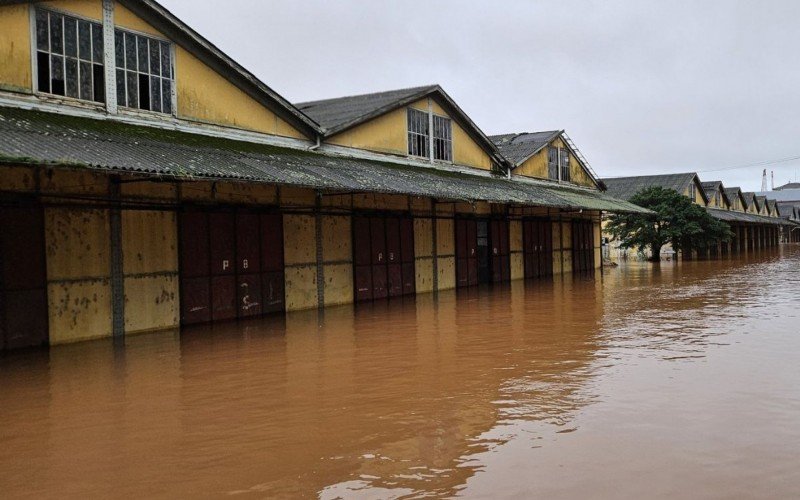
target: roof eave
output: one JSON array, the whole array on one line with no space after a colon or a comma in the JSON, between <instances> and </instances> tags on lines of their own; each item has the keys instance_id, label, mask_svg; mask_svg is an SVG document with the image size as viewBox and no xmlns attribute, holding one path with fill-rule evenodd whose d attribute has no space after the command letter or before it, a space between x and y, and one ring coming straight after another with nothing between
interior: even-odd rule
<instances>
[{"instance_id":1,"label":"roof eave","mask_svg":"<svg viewBox=\"0 0 800 500\"><path fill-rule=\"evenodd\" d=\"M243 91L310 138L315 139L322 134L321 127L315 122L296 108L288 101L264 83L217 47L179 19L164 7L154 0L119 0L123 5L145 21L193 54L215 71L221 74Z\"/></svg>"}]
</instances>

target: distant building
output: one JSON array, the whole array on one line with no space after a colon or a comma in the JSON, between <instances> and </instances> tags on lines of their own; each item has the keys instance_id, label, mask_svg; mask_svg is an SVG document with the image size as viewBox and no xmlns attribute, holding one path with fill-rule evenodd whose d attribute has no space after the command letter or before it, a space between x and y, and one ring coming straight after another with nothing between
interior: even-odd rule
<instances>
[{"instance_id":1,"label":"distant building","mask_svg":"<svg viewBox=\"0 0 800 500\"><path fill-rule=\"evenodd\" d=\"M796 182L791 182L793 183L788 183L782 186L775 187L774 190L777 191L792 190L796 190L794 189L800 190L800 183Z\"/></svg>"}]
</instances>

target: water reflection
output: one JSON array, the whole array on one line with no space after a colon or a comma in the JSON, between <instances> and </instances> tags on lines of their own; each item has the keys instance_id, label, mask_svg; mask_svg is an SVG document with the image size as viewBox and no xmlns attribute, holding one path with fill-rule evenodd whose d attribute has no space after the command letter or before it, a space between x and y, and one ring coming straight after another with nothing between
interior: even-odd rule
<instances>
[{"instance_id":1,"label":"water reflection","mask_svg":"<svg viewBox=\"0 0 800 500\"><path fill-rule=\"evenodd\" d=\"M439 294L356 307L343 307L233 324L198 327L181 332L127 338L122 348L103 341L6 356L0 363L0 487L12 496L130 496L379 497L523 494L530 477L522 471L508 476L509 489L481 490L481 480L500 477L491 464L500 456L526 464L542 446L556 449L584 429L581 419L591 407L603 408L615 395L614 373L643 359L692 362L705 357L709 348L727 345L743 322L756 329L761 321L776 321L775 312L764 304L787 303L766 281L780 276L797 286L799 255L774 253L747 260L666 265L656 272L646 263L608 271L598 280L579 277Z\"/></svg>"}]
</instances>

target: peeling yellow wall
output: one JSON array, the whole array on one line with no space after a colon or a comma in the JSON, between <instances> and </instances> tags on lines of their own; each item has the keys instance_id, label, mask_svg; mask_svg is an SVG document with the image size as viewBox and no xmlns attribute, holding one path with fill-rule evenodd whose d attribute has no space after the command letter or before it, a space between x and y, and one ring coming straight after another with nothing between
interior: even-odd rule
<instances>
[{"instance_id":1,"label":"peeling yellow wall","mask_svg":"<svg viewBox=\"0 0 800 500\"><path fill-rule=\"evenodd\" d=\"M285 298L287 311L318 307L316 253L316 224L315 217L310 215L301 215L285 214L283 218L285 277Z\"/></svg>"},{"instance_id":2,"label":"peeling yellow wall","mask_svg":"<svg viewBox=\"0 0 800 500\"><path fill-rule=\"evenodd\" d=\"M45 243L47 264L49 335L51 344L55 344L111 336L110 261L110 238L108 210L49 207L45 209Z\"/></svg>"},{"instance_id":3,"label":"peeling yellow wall","mask_svg":"<svg viewBox=\"0 0 800 500\"><path fill-rule=\"evenodd\" d=\"M354 302L353 264L332 264L324 266L324 302L326 306L331 305L348 304Z\"/></svg>"},{"instance_id":4,"label":"peeling yellow wall","mask_svg":"<svg viewBox=\"0 0 800 500\"><path fill-rule=\"evenodd\" d=\"M523 232L522 221L518 220L511 220L509 223L509 239L510 261L510 278L513 280L524 278L524 265L523 242Z\"/></svg>"},{"instance_id":5,"label":"peeling yellow wall","mask_svg":"<svg viewBox=\"0 0 800 500\"><path fill-rule=\"evenodd\" d=\"M414 218L414 239L415 261L416 285L416 293L433 292L433 254L432 219L428 218Z\"/></svg>"},{"instance_id":6,"label":"peeling yellow wall","mask_svg":"<svg viewBox=\"0 0 800 500\"><path fill-rule=\"evenodd\" d=\"M313 207L316 202L316 195L314 190L310 189L287 186L281 186L279 189L279 197L281 206L292 207Z\"/></svg>"},{"instance_id":7,"label":"peeling yellow wall","mask_svg":"<svg viewBox=\"0 0 800 500\"><path fill-rule=\"evenodd\" d=\"M9 5L0 7L0 89L18 92L33 92L31 61L31 36L29 6L25 4L19 5Z\"/></svg>"},{"instance_id":8,"label":"peeling yellow wall","mask_svg":"<svg viewBox=\"0 0 800 500\"><path fill-rule=\"evenodd\" d=\"M179 325L179 296L178 275L169 275L130 277L124 278L124 291L125 297L124 316L125 334L168 329Z\"/></svg>"},{"instance_id":9,"label":"peeling yellow wall","mask_svg":"<svg viewBox=\"0 0 800 500\"><path fill-rule=\"evenodd\" d=\"M455 255L455 244L454 221L453 219L438 219L436 223L437 235L437 255L441 257L444 256L451 256Z\"/></svg>"},{"instance_id":10,"label":"peeling yellow wall","mask_svg":"<svg viewBox=\"0 0 800 500\"><path fill-rule=\"evenodd\" d=\"M455 257L440 257L438 260L438 290L445 290L454 289L456 286L456 270Z\"/></svg>"},{"instance_id":11,"label":"peeling yellow wall","mask_svg":"<svg viewBox=\"0 0 800 500\"><path fill-rule=\"evenodd\" d=\"M154 211L124 210L121 215L122 221L122 236L123 270L124 274L138 274L164 272L177 272L178 268L177 237L177 217L174 212Z\"/></svg>"},{"instance_id":12,"label":"peeling yellow wall","mask_svg":"<svg viewBox=\"0 0 800 500\"><path fill-rule=\"evenodd\" d=\"M561 138L556 138L552 142L523 163L513 171L513 175L521 175L534 178L549 179L548 164L548 147L568 148ZM587 171L582 167L580 162L577 157L570 152L570 169L571 183L583 186L596 188L596 186Z\"/></svg>"},{"instance_id":13,"label":"peeling yellow wall","mask_svg":"<svg viewBox=\"0 0 800 500\"><path fill-rule=\"evenodd\" d=\"M325 264L323 268L324 280L324 305L332 305L352 303L354 299L354 291L352 257L351 216L329 216L321 216L322 230L322 257ZM328 264L333 262L337 264Z\"/></svg>"},{"instance_id":14,"label":"peeling yellow wall","mask_svg":"<svg viewBox=\"0 0 800 500\"><path fill-rule=\"evenodd\" d=\"M511 280L516 280L524 278L524 254L520 253L512 253L510 256L510 276Z\"/></svg>"},{"instance_id":15,"label":"peeling yellow wall","mask_svg":"<svg viewBox=\"0 0 800 500\"><path fill-rule=\"evenodd\" d=\"M41 190L45 193L61 194L99 195L104 196L109 194L109 179L107 175L86 169L45 169L40 177Z\"/></svg>"}]
</instances>

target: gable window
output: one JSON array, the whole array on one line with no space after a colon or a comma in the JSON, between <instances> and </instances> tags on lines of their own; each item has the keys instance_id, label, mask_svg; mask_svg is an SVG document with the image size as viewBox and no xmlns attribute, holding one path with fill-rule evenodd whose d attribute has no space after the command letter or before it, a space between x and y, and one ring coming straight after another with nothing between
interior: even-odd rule
<instances>
[{"instance_id":1,"label":"gable window","mask_svg":"<svg viewBox=\"0 0 800 500\"><path fill-rule=\"evenodd\" d=\"M548 149L548 179L570 182L571 178L570 167L570 158L568 149L564 148L550 147Z\"/></svg>"},{"instance_id":2,"label":"gable window","mask_svg":"<svg viewBox=\"0 0 800 500\"><path fill-rule=\"evenodd\" d=\"M407 112L408 132L408 155L442 161L452 161L453 156L452 149L452 122L450 118L437 115L409 107Z\"/></svg>"},{"instance_id":3,"label":"gable window","mask_svg":"<svg viewBox=\"0 0 800 500\"><path fill-rule=\"evenodd\" d=\"M452 161L452 127L450 118L434 115L433 118L433 146L434 144L433 156L434 160Z\"/></svg>"},{"instance_id":4,"label":"gable window","mask_svg":"<svg viewBox=\"0 0 800 500\"><path fill-rule=\"evenodd\" d=\"M101 24L37 8L35 15L37 88L39 92L101 103L105 101L104 55L102 28Z\"/></svg>"},{"instance_id":5,"label":"gable window","mask_svg":"<svg viewBox=\"0 0 800 500\"><path fill-rule=\"evenodd\" d=\"M429 125L428 114L422 111L412 108L408 108L408 151L409 155L414 156L428 158L430 157L429 148Z\"/></svg>"},{"instance_id":6,"label":"gable window","mask_svg":"<svg viewBox=\"0 0 800 500\"><path fill-rule=\"evenodd\" d=\"M570 181L570 159L568 150L561 148L560 151L560 156L561 164L560 162L561 175L560 180L568 182Z\"/></svg>"},{"instance_id":7,"label":"gable window","mask_svg":"<svg viewBox=\"0 0 800 500\"><path fill-rule=\"evenodd\" d=\"M170 114L172 113L172 98L174 83L174 73L172 59L171 44L154 38L118 29L115 32L115 52L117 95L117 102L121 106Z\"/></svg>"}]
</instances>

